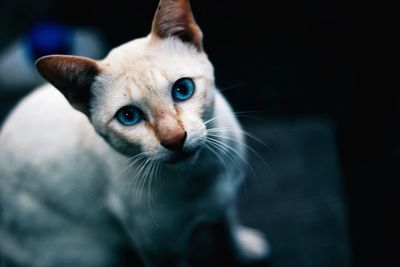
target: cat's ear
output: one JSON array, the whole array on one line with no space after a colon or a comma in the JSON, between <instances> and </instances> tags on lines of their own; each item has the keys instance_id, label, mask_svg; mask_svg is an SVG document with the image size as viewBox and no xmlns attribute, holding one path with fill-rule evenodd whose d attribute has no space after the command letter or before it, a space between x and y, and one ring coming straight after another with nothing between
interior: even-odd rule
<instances>
[{"instance_id":1,"label":"cat's ear","mask_svg":"<svg viewBox=\"0 0 400 267\"><path fill-rule=\"evenodd\" d=\"M183 41L193 44L199 51L202 51L202 33L193 16L190 5L189 0L160 0L160 2L153 21L152 28L152 34L162 39L173 36L177 37Z\"/></svg>"},{"instance_id":2,"label":"cat's ear","mask_svg":"<svg viewBox=\"0 0 400 267\"><path fill-rule=\"evenodd\" d=\"M91 86L95 78L99 74L100 68L96 61L88 58L75 56L53 55L40 58L36 63L36 67L41 75L61 92L68 100L74 108L88 115L90 112L90 108Z\"/></svg>"}]
</instances>

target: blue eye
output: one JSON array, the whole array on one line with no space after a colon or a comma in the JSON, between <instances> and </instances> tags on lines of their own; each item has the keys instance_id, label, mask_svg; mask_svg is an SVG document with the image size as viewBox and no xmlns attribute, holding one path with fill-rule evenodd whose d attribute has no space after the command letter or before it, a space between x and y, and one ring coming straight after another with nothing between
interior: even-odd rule
<instances>
[{"instance_id":1,"label":"blue eye","mask_svg":"<svg viewBox=\"0 0 400 267\"><path fill-rule=\"evenodd\" d=\"M130 126L134 125L140 122L143 118L143 113L137 108L133 106L124 106L126 107L122 107L116 114L116 117L120 123L124 124L122 125Z\"/></svg>"},{"instance_id":2,"label":"blue eye","mask_svg":"<svg viewBox=\"0 0 400 267\"><path fill-rule=\"evenodd\" d=\"M177 80L173 86L172 89L172 96L175 101L183 101L187 100L193 96L195 89L195 85L192 79L188 78L180 78L182 79Z\"/></svg>"}]
</instances>

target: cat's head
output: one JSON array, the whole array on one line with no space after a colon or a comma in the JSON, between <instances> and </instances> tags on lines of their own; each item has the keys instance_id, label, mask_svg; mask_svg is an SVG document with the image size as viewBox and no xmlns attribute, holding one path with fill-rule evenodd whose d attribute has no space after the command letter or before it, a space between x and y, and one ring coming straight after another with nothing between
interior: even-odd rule
<instances>
[{"instance_id":1,"label":"cat's head","mask_svg":"<svg viewBox=\"0 0 400 267\"><path fill-rule=\"evenodd\" d=\"M87 115L98 133L104 137L115 149L127 155L132 156L140 152L149 158L167 162L185 158L197 153L205 143L206 131L205 122L212 113L215 86L212 66L203 50L202 43L202 34L193 17L188 0L161 0L153 21L151 33L147 37L134 40L112 50L105 59L98 61L83 57L55 55L43 57L37 61L37 67L42 76L62 92L73 107Z\"/></svg>"}]
</instances>

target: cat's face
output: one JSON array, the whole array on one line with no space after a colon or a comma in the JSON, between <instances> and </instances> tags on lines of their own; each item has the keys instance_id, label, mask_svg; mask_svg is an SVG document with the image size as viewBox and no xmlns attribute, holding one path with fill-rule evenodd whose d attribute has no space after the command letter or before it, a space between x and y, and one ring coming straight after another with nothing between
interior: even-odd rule
<instances>
[{"instance_id":1,"label":"cat's face","mask_svg":"<svg viewBox=\"0 0 400 267\"><path fill-rule=\"evenodd\" d=\"M119 151L128 155L134 155L141 151L146 157L162 161L172 161L186 158L195 155L205 142L206 132L205 122L212 112L214 93L214 82L213 69L205 53L174 38L155 40L149 37L133 41L115 49L100 63L100 74L93 85L94 94L90 114L92 123L98 132L107 139L109 143Z\"/></svg>"},{"instance_id":2,"label":"cat's face","mask_svg":"<svg viewBox=\"0 0 400 267\"><path fill-rule=\"evenodd\" d=\"M149 158L161 161L174 161L189 158L197 153L205 142L206 134L205 122L213 112L214 88L213 68L202 48L202 34L193 17L188 0L161 0L152 24L151 33L145 38L135 40L112 50L104 60L98 61L82 57L53 55L38 59L37 67L42 76L62 92L74 108L84 113L89 117L95 128L115 149L130 156L140 153Z\"/></svg>"}]
</instances>

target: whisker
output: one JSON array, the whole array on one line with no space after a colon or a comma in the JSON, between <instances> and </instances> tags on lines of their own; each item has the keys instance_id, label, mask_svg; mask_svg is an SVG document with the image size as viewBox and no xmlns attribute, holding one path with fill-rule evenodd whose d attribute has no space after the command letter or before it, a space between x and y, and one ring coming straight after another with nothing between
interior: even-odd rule
<instances>
[{"instance_id":1,"label":"whisker","mask_svg":"<svg viewBox=\"0 0 400 267\"><path fill-rule=\"evenodd\" d=\"M149 159L148 160L145 169L142 175L141 176L138 187L139 189L138 195L137 195L139 203L141 203L142 199L142 195L146 181L148 177L149 172L153 164L153 161Z\"/></svg>"},{"instance_id":2,"label":"whisker","mask_svg":"<svg viewBox=\"0 0 400 267\"><path fill-rule=\"evenodd\" d=\"M274 152L272 148L266 144L260 139L249 132L246 131L241 129L242 130L231 129L222 127L220 128L211 128L206 131L213 133L219 133L232 132L242 134L252 139L262 145L268 149L272 152Z\"/></svg>"},{"instance_id":3,"label":"whisker","mask_svg":"<svg viewBox=\"0 0 400 267\"><path fill-rule=\"evenodd\" d=\"M241 83L233 84L233 85L222 88L218 88L218 89L220 92L224 92L230 90L239 88L245 85L244 84L242 81Z\"/></svg>"},{"instance_id":4,"label":"whisker","mask_svg":"<svg viewBox=\"0 0 400 267\"><path fill-rule=\"evenodd\" d=\"M152 164L153 166L153 161L149 158L148 158L145 163L139 177L138 178L136 194L136 201L138 204L138 208L137 213L138 211L138 215L139 219L141 216L142 200L143 202L142 195L145 185L148 175L149 169L150 171Z\"/></svg>"},{"instance_id":5,"label":"whisker","mask_svg":"<svg viewBox=\"0 0 400 267\"><path fill-rule=\"evenodd\" d=\"M212 149L213 148L218 149L218 147L217 147L211 143L206 143L206 148L208 148L208 150L212 152L221 163L224 167L228 174L228 183L230 186L231 182L231 169L229 168L228 167L226 163L217 152Z\"/></svg>"},{"instance_id":6,"label":"whisker","mask_svg":"<svg viewBox=\"0 0 400 267\"><path fill-rule=\"evenodd\" d=\"M130 158L123 163L123 164L127 163L131 160L132 160L129 164L116 174L113 179L117 179L121 177L119 176L122 176L122 174L134 165L144 157L144 153L140 153Z\"/></svg>"},{"instance_id":7,"label":"whisker","mask_svg":"<svg viewBox=\"0 0 400 267\"><path fill-rule=\"evenodd\" d=\"M213 133L208 133L209 136L226 139L230 140L244 146L256 156L264 165L268 170L271 175L274 175L271 167L258 152L249 145L244 142L241 141L229 136L219 135L215 132Z\"/></svg>"},{"instance_id":8,"label":"whisker","mask_svg":"<svg viewBox=\"0 0 400 267\"><path fill-rule=\"evenodd\" d=\"M206 146L218 159L223 165L228 174L228 180L230 185L231 175L232 171L230 167L229 169L228 167L224 160L220 157L218 153L212 150L212 148L213 147L219 150L219 151L222 150L208 141L210 140L206 141ZM247 187L245 182L243 185L245 195L247 196ZM236 166L235 166L237 170L238 168L240 172L242 170ZM224 154L227 152L221 151ZM212 145L212 147L210 146Z\"/></svg>"},{"instance_id":9,"label":"whisker","mask_svg":"<svg viewBox=\"0 0 400 267\"><path fill-rule=\"evenodd\" d=\"M142 161L135 174L131 179L131 185L130 183L131 193L135 187L137 183L140 183L140 177L142 177L142 174L146 168L146 166L150 160L148 157L146 160ZM139 200L137 194L135 200L137 201ZM138 193L137 191L136 193Z\"/></svg>"},{"instance_id":10,"label":"whisker","mask_svg":"<svg viewBox=\"0 0 400 267\"><path fill-rule=\"evenodd\" d=\"M126 164L127 163L131 160L139 156L140 155L144 154L142 153L143 152L139 153L131 157L130 157L123 162L122 164Z\"/></svg>"},{"instance_id":11,"label":"whisker","mask_svg":"<svg viewBox=\"0 0 400 267\"><path fill-rule=\"evenodd\" d=\"M219 115L212 118L204 122L204 126L205 124L206 126L213 121L215 121L217 119L227 117L231 117L232 115L235 116L239 116L245 114L254 113L259 111L241 111L239 112L231 112L228 114Z\"/></svg>"},{"instance_id":12,"label":"whisker","mask_svg":"<svg viewBox=\"0 0 400 267\"><path fill-rule=\"evenodd\" d=\"M252 168L250 164L244 156L238 151L237 150L230 147L223 142L214 138L208 137L209 140L211 140L216 143L220 146L224 148L225 150L229 150L236 154L242 161L247 167L250 171L252 176L253 176L256 181L257 185L258 183L258 179L253 168Z\"/></svg>"},{"instance_id":13,"label":"whisker","mask_svg":"<svg viewBox=\"0 0 400 267\"><path fill-rule=\"evenodd\" d=\"M227 148L227 146L225 146L222 144L218 142L219 141L212 138L207 138L208 143L214 145L214 147L218 147L220 150L222 152L230 159L238 170L240 170L240 167L234 156L232 154Z\"/></svg>"},{"instance_id":14,"label":"whisker","mask_svg":"<svg viewBox=\"0 0 400 267\"><path fill-rule=\"evenodd\" d=\"M160 228L160 225L158 224L153 212L151 204L153 199L152 200L151 185L155 172L157 169L159 165L160 164L154 161L154 164L152 170L150 174L150 176L148 184L148 199L147 197L148 202L148 206L150 214L154 223L156 227Z\"/></svg>"},{"instance_id":15,"label":"whisker","mask_svg":"<svg viewBox=\"0 0 400 267\"><path fill-rule=\"evenodd\" d=\"M137 176L138 178L146 162L142 157L141 160L136 169L135 169L136 171L132 176L129 181L128 188L129 186L128 193L129 197L131 197L133 192L134 192L135 185L137 182ZM132 201L130 205L129 204L131 213L134 209L135 201Z\"/></svg>"},{"instance_id":16,"label":"whisker","mask_svg":"<svg viewBox=\"0 0 400 267\"><path fill-rule=\"evenodd\" d=\"M144 161L143 161L140 167L137 172L133 178L132 189L135 187L136 188L135 192L136 194L135 201L131 204L134 204L130 206L133 208L135 203L137 205L137 209L133 210L131 208L131 212L137 211L137 217L140 218L141 216L142 201L142 197L141 197L145 181L146 181L147 174L149 170L149 164L152 165L152 161L149 157ZM139 230L143 231L144 230L140 227L139 226Z\"/></svg>"},{"instance_id":17,"label":"whisker","mask_svg":"<svg viewBox=\"0 0 400 267\"><path fill-rule=\"evenodd\" d=\"M208 143L212 145L220 151L225 157L227 159L233 164L234 169L232 171L232 168L228 168L226 164L224 164L226 167L228 174L228 179L233 179L229 177L233 177L233 176L238 174L233 172L235 172L235 170L243 175L244 175L244 173L242 167L243 167L238 161L238 157L236 157L228 148L223 145L208 138Z\"/></svg>"},{"instance_id":18,"label":"whisker","mask_svg":"<svg viewBox=\"0 0 400 267\"><path fill-rule=\"evenodd\" d=\"M227 157L227 159L233 163L236 170L240 172L240 170L233 160L227 156L225 151L221 151L221 149L221 148L210 142L206 142L206 147L214 154L217 159L218 160L219 160L226 171L227 172L228 184L231 185L233 177L233 173L232 168L229 168L226 162L217 152L218 151L220 151ZM217 150L217 151L214 151L214 149Z\"/></svg>"}]
</instances>

